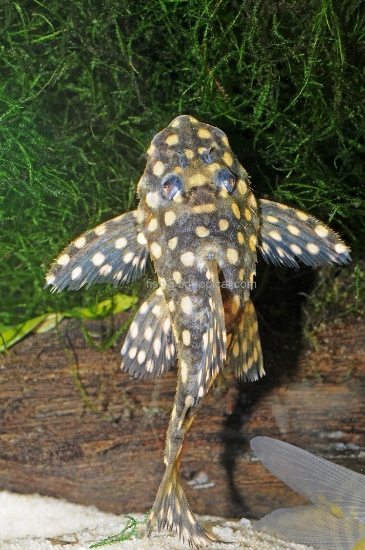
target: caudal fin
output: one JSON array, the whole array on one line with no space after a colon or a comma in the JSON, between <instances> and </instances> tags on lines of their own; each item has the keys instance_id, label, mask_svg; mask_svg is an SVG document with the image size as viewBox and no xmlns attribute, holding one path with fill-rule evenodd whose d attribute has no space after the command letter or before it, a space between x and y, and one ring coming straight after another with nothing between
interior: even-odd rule
<instances>
[{"instance_id":1,"label":"caudal fin","mask_svg":"<svg viewBox=\"0 0 365 550\"><path fill-rule=\"evenodd\" d=\"M189 543L190 547L200 548L204 547L218 540L214 536L206 532L197 520L190 508L180 481L178 469L175 465L167 469L160 485L147 525L147 535L149 537L156 522L158 531L166 528L171 531L175 530L180 538Z\"/></svg>"}]
</instances>

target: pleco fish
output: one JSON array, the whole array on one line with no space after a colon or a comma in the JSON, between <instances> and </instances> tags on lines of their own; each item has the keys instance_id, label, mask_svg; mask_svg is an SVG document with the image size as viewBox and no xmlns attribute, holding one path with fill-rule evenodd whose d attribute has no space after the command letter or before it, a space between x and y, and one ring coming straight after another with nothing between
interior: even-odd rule
<instances>
[{"instance_id":1,"label":"pleco fish","mask_svg":"<svg viewBox=\"0 0 365 550\"><path fill-rule=\"evenodd\" d=\"M65 249L52 266L46 278L47 284L59 292L66 287L76 290L87 284L102 283L125 284L142 275L150 254L158 277L159 287L139 309L127 335L122 351L122 369L137 377L154 377L167 371L177 360L178 368L177 390L168 429L164 457L166 469L149 518L148 534L156 522L158 528L176 529L178 535L197 548L217 539L202 528L190 509L179 479L180 455L185 435L216 376L226 366L233 369L239 378L254 381L264 374L262 356L255 311L249 296L255 274L258 247L266 261L276 264L297 267L296 257L308 265L318 266L328 263L344 264L350 259L349 250L337 234L313 217L298 210L267 200L256 201L250 187L249 177L232 152L225 134L217 128L200 122L190 116L183 115L176 118L151 141L145 170L138 184L139 205L137 209L106 222L79 237Z\"/></svg>"},{"instance_id":2,"label":"pleco fish","mask_svg":"<svg viewBox=\"0 0 365 550\"><path fill-rule=\"evenodd\" d=\"M280 537L326 550L363 550L365 546L365 476L350 470L282 441L264 437L257 437L251 440L251 446L257 456L267 469L293 489L311 501L315 505L309 505L280 509L268 514L254 525L256 529L274 534Z\"/></svg>"}]
</instances>

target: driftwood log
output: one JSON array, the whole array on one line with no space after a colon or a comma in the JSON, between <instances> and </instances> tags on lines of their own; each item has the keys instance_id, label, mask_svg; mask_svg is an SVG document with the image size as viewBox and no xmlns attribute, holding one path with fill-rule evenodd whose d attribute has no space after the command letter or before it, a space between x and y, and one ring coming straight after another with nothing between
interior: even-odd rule
<instances>
[{"instance_id":1,"label":"driftwood log","mask_svg":"<svg viewBox=\"0 0 365 550\"><path fill-rule=\"evenodd\" d=\"M120 371L120 341L102 354L85 341L79 321L69 320L61 323L57 331L29 337L0 357L0 489L62 497L74 502L95 505L101 509L118 513L145 512L151 507L164 470L163 459L164 439L175 392L176 372L172 371L157 380L135 380ZM335 316L315 331L315 337L303 340L303 298L293 306L289 296L287 307L299 320L294 329L291 322L283 329L274 313L275 330L268 330L270 308L258 307L267 376L256 383L238 383L232 374L224 371L208 396L187 438L182 459L182 472L189 501L196 513L232 517L259 517L277 507L295 505L304 501L270 474L254 458L248 442L256 435L267 435L288 441L360 472L365 464L365 409L364 394L365 378L364 319L354 313L341 317ZM109 329L111 320L83 323L96 345ZM116 327L125 321L129 314L123 314L112 319ZM271 290L261 297L261 303L266 303L273 294Z\"/></svg>"}]
</instances>

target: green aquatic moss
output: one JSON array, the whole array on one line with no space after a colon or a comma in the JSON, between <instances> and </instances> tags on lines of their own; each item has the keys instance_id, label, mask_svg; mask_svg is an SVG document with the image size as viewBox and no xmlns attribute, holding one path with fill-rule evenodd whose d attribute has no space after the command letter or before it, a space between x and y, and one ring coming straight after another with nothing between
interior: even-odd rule
<instances>
[{"instance_id":1,"label":"green aquatic moss","mask_svg":"<svg viewBox=\"0 0 365 550\"><path fill-rule=\"evenodd\" d=\"M135 187L143 168L145 151L153 135L179 113L188 113L225 130L238 157L251 175L256 192L310 211L340 231L355 251L355 258L365 238L364 175L364 110L365 20L361 0L295 2L211 0L106 0L102 3L83 0L68 2L28 0L4 1L0 8L0 265L0 324L13 325L47 312L60 311L78 306L89 307L113 294L113 289L98 286L82 292L55 295L43 290L44 274L55 257L75 236L99 223L136 206Z\"/></svg>"}]
</instances>

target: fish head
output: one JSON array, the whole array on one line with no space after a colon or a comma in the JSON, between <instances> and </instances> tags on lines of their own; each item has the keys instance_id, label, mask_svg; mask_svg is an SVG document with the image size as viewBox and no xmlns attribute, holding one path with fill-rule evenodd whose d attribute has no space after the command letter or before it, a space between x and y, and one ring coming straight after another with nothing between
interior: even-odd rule
<instances>
[{"instance_id":1,"label":"fish head","mask_svg":"<svg viewBox=\"0 0 365 550\"><path fill-rule=\"evenodd\" d=\"M146 167L137 188L139 199L138 218L159 278L164 282L178 269L179 273L194 265L202 270L210 262L215 262L222 272L228 287L232 289L235 284L252 281L255 271L258 222L256 201L250 188L249 177L234 155L224 132L213 126L202 123L190 116L183 115L176 118L164 129L155 136L148 150Z\"/></svg>"}]
</instances>

